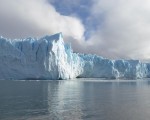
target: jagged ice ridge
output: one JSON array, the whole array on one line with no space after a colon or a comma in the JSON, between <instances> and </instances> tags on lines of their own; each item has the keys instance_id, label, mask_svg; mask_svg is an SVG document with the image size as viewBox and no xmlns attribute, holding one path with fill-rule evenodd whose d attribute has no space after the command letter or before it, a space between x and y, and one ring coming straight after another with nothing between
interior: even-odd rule
<instances>
[{"instance_id":1,"label":"jagged ice ridge","mask_svg":"<svg viewBox=\"0 0 150 120\"><path fill-rule=\"evenodd\" d=\"M74 53L70 45L64 43L62 34L59 33L54 35L44 37L39 39L29 38L21 40L11 40L1 37L0 40L0 80L19 79L50 79L54 80L63 79L69 79L78 77L81 78L98 78L115 79L120 78L127 79L150 78L150 63L143 63L138 60L112 60L104 58L100 56L95 55L87 54Z\"/></svg>"}]
</instances>

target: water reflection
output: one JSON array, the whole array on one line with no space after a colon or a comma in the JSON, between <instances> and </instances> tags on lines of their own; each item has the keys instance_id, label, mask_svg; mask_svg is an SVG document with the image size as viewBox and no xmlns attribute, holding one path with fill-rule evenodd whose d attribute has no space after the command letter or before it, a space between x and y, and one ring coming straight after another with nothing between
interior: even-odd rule
<instances>
[{"instance_id":1,"label":"water reflection","mask_svg":"<svg viewBox=\"0 0 150 120\"><path fill-rule=\"evenodd\" d=\"M65 81L0 81L0 119L5 120L125 120L129 119L136 120L148 120L150 117L150 81L144 80L146 81L124 81L120 82L114 81L80 80L69 80Z\"/></svg>"},{"instance_id":2,"label":"water reflection","mask_svg":"<svg viewBox=\"0 0 150 120\"><path fill-rule=\"evenodd\" d=\"M82 91L81 90L82 84L77 82L71 81L0 81L1 82L0 87L0 119L8 119L14 120L19 119L26 119L30 120L37 119L55 119L53 120L73 119L80 120L82 115L82 113L80 105L80 96Z\"/></svg>"},{"instance_id":3,"label":"water reflection","mask_svg":"<svg viewBox=\"0 0 150 120\"><path fill-rule=\"evenodd\" d=\"M59 81L58 84L57 83L54 89L52 84L48 84L48 102L49 110L48 108L51 118L51 119L66 120L80 120L82 116L81 105L80 106L81 93L82 95L81 90L82 84L77 82L71 81L63 82L65 81Z\"/></svg>"}]
</instances>

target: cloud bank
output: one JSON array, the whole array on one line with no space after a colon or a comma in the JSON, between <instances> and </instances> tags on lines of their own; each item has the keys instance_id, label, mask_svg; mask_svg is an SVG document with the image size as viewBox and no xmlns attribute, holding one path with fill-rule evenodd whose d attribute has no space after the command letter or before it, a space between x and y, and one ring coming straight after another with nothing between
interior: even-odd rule
<instances>
[{"instance_id":1,"label":"cloud bank","mask_svg":"<svg viewBox=\"0 0 150 120\"><path fill-rule=\"evenodd\" d=\"M138 59L149 59L150 57L150 46L149 48L150 40L150 1L146 0L98 0L93 0L93 6L91 12L91 17L92 17L98 22L97 24L97 28L93 33L93 34L87 43L88 48L87 50L88 52L100 54L107 57L112 58L117 58Z\"/></svg>"},{"instance_id":2,"label":"cloud bank","mask_svg":"<svg viewBox=\"0 0 150 120\"><path fill-rule=\"evenodd\" d=\"M22 38L32 36L42 36L46 34L51 34L59 32L63 32L66 42L71 42L76 52L92 53L115 59L125 58L126 59L150 59L150 46L149 48L150 40L150 1L146 0L90 0L91 6L85 4L86 8L79 16L76 15L80 13L74 10L78 5L81 7L81 0L62 0L61 3L68 4L69 14L64 14L60 12L56 11L55 7L50 3L56 0L0 0L0 34L6 37L15 38ZM86 28L86 33L89 33L88 37L83 36ZM73 9L69 7L73 5ZM59 5L59 7L65 7L60 5ZM90 10L87 10L88 6ZM85 16L83 15L88 12ZM72 14L69 12L73 12Z\"/></svg>"},{"instance_id":3,"label":"cloud bank","mask_svg":"<svg viewBox=\"0 0 150 120\"><path fill-rule=\"evenodd\" d=\"M31 36L41 36L47 34L51 34L59 32L64 32L62 33L66 36L70 36L77 39L81 39L83 37L84 31L84 27L79 19L75 17L67 16L66 16L59 14L51 4L49 4L47 0L0 0L0 34L6 37L15 38L21 38Z\"/></svg>"}]
</instances>

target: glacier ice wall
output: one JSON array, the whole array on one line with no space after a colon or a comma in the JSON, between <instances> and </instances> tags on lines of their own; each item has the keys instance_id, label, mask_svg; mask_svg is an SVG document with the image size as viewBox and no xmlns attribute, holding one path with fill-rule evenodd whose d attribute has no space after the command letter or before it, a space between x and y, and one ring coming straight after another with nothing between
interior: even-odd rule
<instances>
[{"instance_id":1,"label":"glacier ice wall","mask_svg":"<svg viewBox=\"0 0 150 120\"><path fill-rule=\"evenodd\" d=\"M78 77L83 78L102 78L113 79L120 78L127 79L146 78L150 77L150 63L143 63L138 60L112 60L101 57L96 55L84 54L74 53L70 45L64 43L62 34L59 33L51 36L46 36L40 39L30 38L20 40L16 39L17 40L11 40L1 37L0 40L0 79L69 79Z\"/></svg>"},{"instance_id":2,"label":"glacier ice wall","mask_svg":"<svg viewBox=\"0 0 150 120\"><path fill-rule=\"evenodd\" d=\"M99 56L93 55L88 55L80 54L80 57L84 59L84 66L82 74L80 74L80 77L97 78L102 78L117 79L115 78L131 79L144 78L149 77L150 64L143 63L138 60L112 60L104 58Z\"/></svg>"},{"instance_id":3,"label":"glacier ice wall","mask_svg":"<svg viewBox=\"0 0 150 120\"><path fill-rule=\"evenodd\" d=\"M76 77L80 73L80 69L78 69L80 65L80 59L78 55L73 53L70 46L69 45L65 45L61 33L50 36L46 36L42 38L38 39L28 38L29 39L19 40L10 40L3 38L0 39L0 79L67 79Z\"/></svg>"}]
</instances>

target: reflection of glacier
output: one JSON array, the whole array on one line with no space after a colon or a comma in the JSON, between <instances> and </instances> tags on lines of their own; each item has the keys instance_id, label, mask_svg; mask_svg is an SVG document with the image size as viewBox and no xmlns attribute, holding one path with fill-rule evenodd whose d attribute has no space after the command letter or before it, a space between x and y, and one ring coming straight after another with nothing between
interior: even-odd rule
<instances>
[{"instance_id":1,"label":"reflection of glacier","mask_svg":"<svg viewBox=\"0 0 150 120\"><path fill-rule=\"evenodd\" d=\"M48 83L48 92L47 96L48 110L49 114L48 112L49 118L51 118L53 120L57 119L58 120L81 120L82 116L83 116L81 102L82 92L81 92L83 85L82 87L82 83L77 82L73 81L57 81L52 84L53 83Z\"/></svg>"},{"instance_id":2,"label":"reflection of glacier","mask_svg":"<svg viewBox=\"0 0 150 120\"><path fill-rule=\"evenodd\" d=\"M4 38L0 38L0 79L68 79L77 77L84 78L129 78L133 79L138 78L145 78L150 77L150 64L146 63L143 63L138 60L110 60L99 56L87 54L87 55L84 54L74 53L70 45L64 43L61 33L50 36L46 36L37 40L37 39L30 38L22 40L9 40Z\"/></svg>"}]
</instances>

